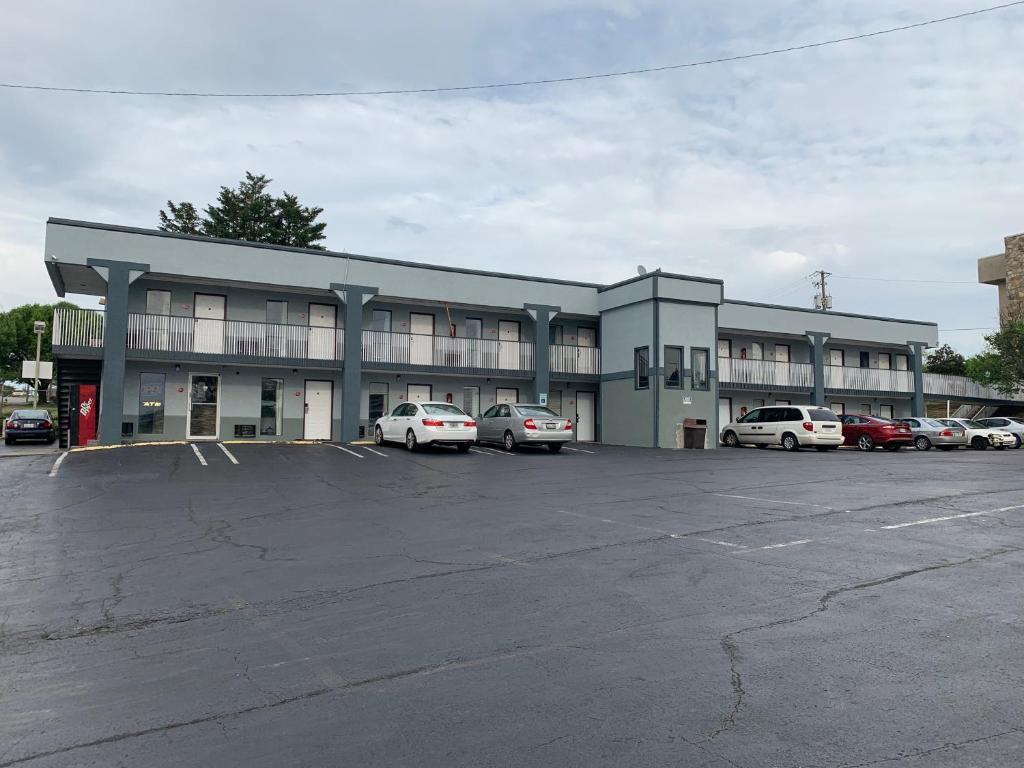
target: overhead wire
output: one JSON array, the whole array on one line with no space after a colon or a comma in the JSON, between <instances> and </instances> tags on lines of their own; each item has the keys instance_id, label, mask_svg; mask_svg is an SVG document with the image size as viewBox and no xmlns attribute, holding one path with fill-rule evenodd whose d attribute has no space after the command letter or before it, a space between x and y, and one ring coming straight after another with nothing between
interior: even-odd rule
<instances>
[{"instance_id":1,"label":"overhead wire","mask_svg":"<svg viewBox=\"0 0 1024 768\"><path fill-rule=\"evenodd\" d=\"M0 88L51 92L140 96L220 98L310 98L430 94L515 88L617 78L741 61L801 51L876 37L958 20L1024 5L1024 0L1014 0L1001 4L908 24L820 41L748 53L674 64L581 75L544 78L540 79L447 86L369 90L312 91L300 92L221 92L144 90L58 86L13 82L0 82Z\"/></svg>"}]
</instances>

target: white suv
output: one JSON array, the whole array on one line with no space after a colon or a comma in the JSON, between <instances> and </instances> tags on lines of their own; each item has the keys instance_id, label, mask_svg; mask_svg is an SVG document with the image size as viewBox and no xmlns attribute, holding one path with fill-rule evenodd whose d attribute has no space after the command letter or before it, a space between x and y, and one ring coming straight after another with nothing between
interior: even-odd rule
<instances>
[{"instance_id":1,"label":"white suv","mask_svg":"<svg viewBox=\"0 0 1024 768\"><path fill-rule=\"evenodd\" d=\"M812 406L788 406L759 407L724 427L721 434L722 443L730 447L750 444L762 448L772 445L781 445L785 450L796 451L805 446L814 447L820 451L837 449L844 441L841 421L838 416L828 408Z\"/></svg>"}]
</instances>

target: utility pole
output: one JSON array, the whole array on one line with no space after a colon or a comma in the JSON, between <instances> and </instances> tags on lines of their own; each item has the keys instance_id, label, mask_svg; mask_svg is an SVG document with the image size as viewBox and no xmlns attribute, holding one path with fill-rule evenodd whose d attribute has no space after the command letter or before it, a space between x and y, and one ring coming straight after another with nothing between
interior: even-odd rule
<instances>
[{"instance_id":1,"label":"utility pole","mask_svg":"<svg viewBox=\"0 0 1024 768\"><path fill-rule=\"evenodd\" d=\"M40 369L41 345L42 334L46 331L47 326L45 321L34 321L34 331L37 337L37 345L35 361L34 378L34 389L33 408L38 406L40 379L39 380Z\"/></svg>"},{"instance_id":2,"label":"utility pole","mask_svg":"<svg viewBox=\"0 0 1024 768\"><path fill-rule=\"evenodd\" d=\"M827 278L833 274L821 269L808 276L815 280L814 284L818 291L814 297L814 305L817 310L827 311L832 309L832 297L828 294L827 287Z\"/></svg>"}]
</instances>

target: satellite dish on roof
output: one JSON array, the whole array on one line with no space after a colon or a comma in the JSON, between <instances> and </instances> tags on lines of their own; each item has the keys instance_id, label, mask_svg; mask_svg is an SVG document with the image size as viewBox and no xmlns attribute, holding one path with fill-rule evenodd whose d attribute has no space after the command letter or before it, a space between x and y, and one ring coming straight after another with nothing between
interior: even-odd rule
<instances>
[{"instance_id":1,"label":"satellite dish on roof","mask_svg":"<svg viewBox=\"0 0 1024 768\"><path fill-rule=\"evenodd\" d=\"M647 274L647 269L642 265L638 265L637 267L637 271L638 275L643 276Z\"/></svg>"}]
</instances>

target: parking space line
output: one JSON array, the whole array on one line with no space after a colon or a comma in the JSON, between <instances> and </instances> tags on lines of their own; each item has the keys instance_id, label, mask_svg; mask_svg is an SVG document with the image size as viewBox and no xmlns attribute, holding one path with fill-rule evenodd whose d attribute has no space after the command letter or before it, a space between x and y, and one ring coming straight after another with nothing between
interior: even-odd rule
<instances>
[{"instance_id":1,"label":"parking space line","mask_svg":"<svg viewBox=\"0 0 1024 768\"><path fill-rule=\"evenodd\" d=\"M49 473L49 477L55 477L62 463L65 459L68 454L68 451L64 451L56 460L51 469Z\"/></svg>"},{"instance_id":2,"label":"parking space line","mask_svg":"<svg viewBox=\"0 0 1024 768\"><path fill-rule=\"evenodd\" d=\"M233 455L226 447L223 443L217 443L218 446L221 450L233 464L238 465L239 463L237 459Z\"/></svg>"},{"instance_id":3,"label":"parking space line","mask_svg":"<svg viewBox=\"0 0 1024 768\"><path fill-rule=\"evenodd\" d=\"M1024 509L1024 505L1015 505L996 509L939 517L921 519L909 522L885 526L880 526L880 530L892 530L921 525L947 521L952 520L969 518L988 515L1017 510Z\"/></svg>"},{"instance_id":4,"label":"parking space line","mask_svg":"<svg viewBox=\"0 0 1024 768\"><path fill-rule=\"evenodd\" d=\"M704 538L699 538L695 539L702 542L714 544L726 547L735 548L741 548L744 546L739 544L723 541Z\"/></svg>"},{"instance_id":5,"label":"parking space line","mask_svg":"<svg viewBox=\"0 0 1024 768\"><path fill-rule=\"evenodd\" d=\"M516 454L491 448L487 446L479 446L480 450L489 452L496 455L507 456L512 456L516 455Z\"/></svg>"},{"instance_id":6,"label":"parking space line","mask_svg":"<svg viewBox=\"0 0 1024 768\"><path fill-rule=\"evenodd\" d=\"M584 449L575 448L567 447L566 445L565 450L576 452L581 452L594 455L596 452Z\"/></svg>"},{"instance_id":7,"label":"parking space line","mask_svg":"<svg viewBox=\"0 0 1024 768\"><path fill-rule=\"evenodd\" d=\"M475 447L471 447L470 450L472 452L487 456L491 456L492 454Z\"/></svg>"},{"instance_id":8,"label":"parking space line","mask_svg":"<svg viewBox=\"0 0 1024 768\"><path fill-rule=\"evenodd\" d=\"M755 547L750 547L741 551L745 552L763 550L771 550L785 548L793 546L805 544L813 542L813 539L803 539L784 543Z\"/></svg>"},{"instance_id":9,"label":"parking space line","mask_svg":"<svg viewBox=\"0 0 1024 768\"><path fill-rule=\"evenodd\" d=\"M387 454L369 447L367 446L360 446L365 450L380 456L383 457L387 457Z\"/></svg>"},{"instance_id":10,"label":"parking space line","mask_svg":"<svg viewBox=\"0 0 1024 768\"><path fill-rule=\"evenodd\" d=\"M196 443L191 443L190 445L192 450L196 456L199 462L203 467L208 466L206 459L200 451Z\"/></svg>"},{"instance_id":11,"label":"parking space line","mask_svg":"<svg viewBox=\"0 0 1024 768\"><path fill-rule=\"evenodd\" d=\"M354 451L339 445L329 444L331 448L332 447L350 454L356 457L361 459L365 458L363 455Z\"/></svg>"}]
</instances>

